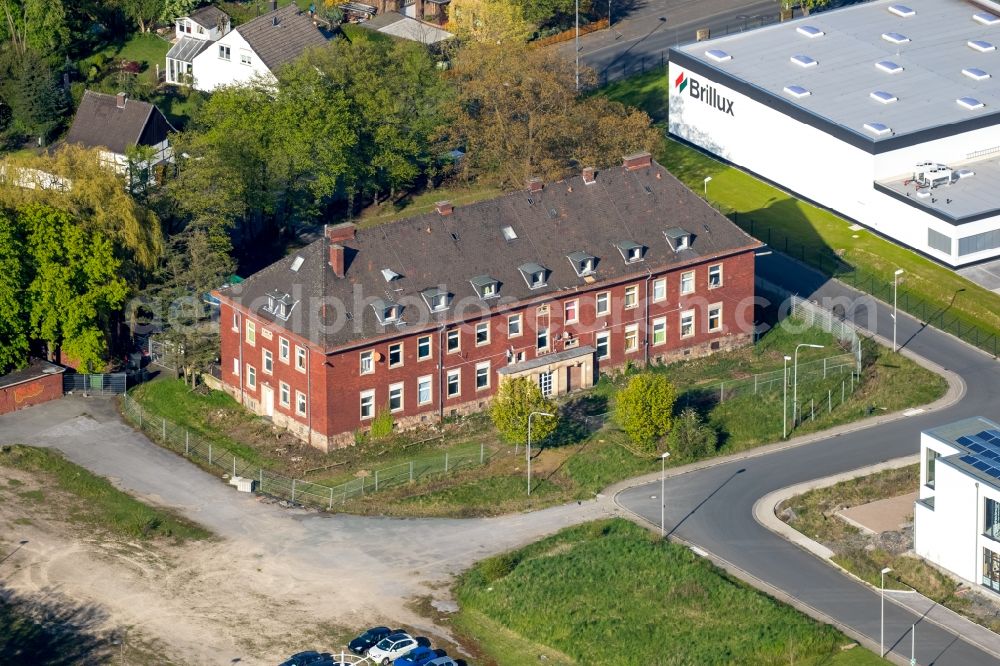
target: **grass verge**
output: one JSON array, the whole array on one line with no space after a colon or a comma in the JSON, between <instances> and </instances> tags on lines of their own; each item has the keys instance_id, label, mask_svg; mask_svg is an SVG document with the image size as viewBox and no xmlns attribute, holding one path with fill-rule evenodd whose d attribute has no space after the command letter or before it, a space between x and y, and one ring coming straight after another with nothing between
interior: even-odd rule
<instances>
[{"instance_id":1,"label":"grass verge","mask_svg":"<svg viewBox=\"0 0 1000 666\"><path fill-rule=\"evenodd\" d=\"M660 540L627 520L613 519L573 527L517 551L485 560L461 576L454 591L462 609L454 621L456 629L474 639L486 662L516 666L538 663L541 654L554 663L693 664L731 663L868 664L885 663L863 648L842 649L853 642L834 629L820 623L734 579L683 547Z\"/></svg>"},{"instance_id":2,"label":"grass verge","mask_svg":"<svg viewBox=\"0 0 1000 666\"><path fill-rule=\"evenodd\" d=\"M912 555L912 524L898 531L874 535L868 535L835 515L844 509L912 492L919 487L919 465L915 464L846 481L790 498L777 507L778 516L796 530L828 547L835 553L833 561L877 588L881 583L880 571L887 566L894 570L886 578L886 587L892 589L912 589L994 631L1000 630L1000 607L962 585L925 561Z\"/></svg>"},{"instance_id":3,"label":"grass verge","mask_svg":"<svg viewBox=\"0 0 1000 666\"><path fill-rule=\"evenodd\" d=\"M209 538L212 533L168 510L152 507L115 488L110 482L68 461L56 451L19 445L0 446L0 466L21 470L41 475L52 484L53 489L67 493L80 500L73 505L62 507L71 521L108 530L121 537L137 539L169 537L179 542ZM41 504L46 502L46 489L21 493L22 498Z\"/></svg>"}]
</instances>

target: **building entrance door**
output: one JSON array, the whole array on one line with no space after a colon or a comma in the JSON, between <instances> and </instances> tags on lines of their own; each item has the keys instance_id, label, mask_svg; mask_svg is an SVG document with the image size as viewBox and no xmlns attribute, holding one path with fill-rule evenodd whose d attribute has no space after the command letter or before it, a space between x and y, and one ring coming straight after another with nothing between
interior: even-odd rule
<instances>
[{"instance_id":1,"label":"building entrance door","mask_svg":"<svg viewBox=\"0 0 1000 666\"><path fill-rule=\"evenodd\" d=\"M273 388L264 384L261 388L261 397L264 415L268 417L273 417L274 411L274 395Z\"/></svg>"},{"instance_id":2,"label":"building entrance door","mask_svg":"<svg viewBox=\"0 0 1000 666\"><path fill-rule=\"evenodd\" d=\"M572 392L581 388L582 382L582 370L581 366L571 366L567 368L567 375L566 388L567 392Z\"/></svg>"},{"instance_id":3,"label":"building entrance door","mask_svg":"<svg viewBox=\"0 0 1000 666\"><path fill-rule=\"evenodd\" d=\"M552 371L539 373L539 385L542 395L546 397L550 396L552 393L552 384L553 376Z\"/></svg>"}]
</instances>

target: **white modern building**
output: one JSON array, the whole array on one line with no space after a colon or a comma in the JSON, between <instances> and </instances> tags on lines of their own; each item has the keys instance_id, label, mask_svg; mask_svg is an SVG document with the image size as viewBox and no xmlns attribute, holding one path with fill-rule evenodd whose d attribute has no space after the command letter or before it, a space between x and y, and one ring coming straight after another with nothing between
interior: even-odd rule
<instances>
[{"instance_id":1,"label":"white modern building","mask_svg":"<svg viewBox=\"0 0 1000 666\"><path fill-rule=\"evenodd\" d=\"M1000 3L973 0L878 0L742 33L671 49L669 67L669 131L676 136L954 268L1000 256Z\"/></svg>"},{"instance_id":2,"label":"white modern building","mask_svg":"<svg viewBox=\"0 0 1000 666\"><path fill-rule=\"evenodd\" d=\"M166 56L165 80L169 83L181 85L191 85L193 81L193 62L195 57L210 47L212 43L217 41L231 31L231 20L227 14L214 5L207 5L175 20L175 41Z\"/></svg>"},{"instance_id":3,"label":"white modern building","mask_svg":"<svg viewBox=\"0 0 1000 666\"><path fill-rule=\"evenodd\" d=\"M986 418L975 417L921 432L921 467L919 497L915 504L914 527L914 549L917 554L963 579L1000 593L1000 425Z\"/></svg>"}]
</instances>

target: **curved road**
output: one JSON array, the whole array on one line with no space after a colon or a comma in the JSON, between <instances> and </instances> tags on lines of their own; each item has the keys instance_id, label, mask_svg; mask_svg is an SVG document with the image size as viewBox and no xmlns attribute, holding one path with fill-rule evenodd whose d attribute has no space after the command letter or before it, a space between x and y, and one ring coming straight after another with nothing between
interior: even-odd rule
<instances>
[{"instance_id":1,"label":"curved road","mask_svg":"<svg viewBox=\"0 0 1000 666\"><path fill-rule=\"evenodd\" d=\"M880 627L879 594L760 525L752 515L754 503L768 493L788 486L919 452L919 432L930 427L976 415L997 418L996 387L1000 387L1000 365L993 358L911 318L900 315L898 341L916 353L958 374L966 383L965 397L950 407L766 455L688 473L669 479L666 492L667 528L671 534L696 545L796 599L820 613L857 631L878 644ZM972 665L1000 663L992 654L892 603L886 603L885 645L907 664L910 657L910 626L916 622L916 660L918 664ZM758 275L816 301L827 297L866 298L871 306L867 317L859 308L856 324L892 339L890 308L824 277L782 256L775 254L757 258ZM659 481L622 491L617 502L656 525L660 522Z\"/></svg>"}]
</instances>

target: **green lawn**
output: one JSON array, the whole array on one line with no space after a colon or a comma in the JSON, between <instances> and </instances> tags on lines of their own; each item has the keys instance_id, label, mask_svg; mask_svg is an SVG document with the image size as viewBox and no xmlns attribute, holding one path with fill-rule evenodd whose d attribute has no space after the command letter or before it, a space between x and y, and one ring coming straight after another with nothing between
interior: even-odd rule
<instances>
[{"instance_id":1,"label":"green lawn","mask_svg":"<svg viewBox=\"0 0 1000 666\"><path fill-rule=\"evenodd\" d=\"M667 117L669 88L665 69L658 68L638 75L619 80L599 89L598 94L627 105L643 109L657 123L666 121Z\"/></svg>"},{"instance_id":2,"label":"green lawn","mask_svg":"<svg viewBox=\"0 0 1000 666\"><path fill-rule=\"evenodd\" d=\"M144 68L140 75L152 84L156 84L156 66L165 67L165 57L171 45L168 41L154 34L144 34L136 33L129 40L112 44L103 49L101 53L108 59L119 59L139 62Z\"/></svg>"},{"instance_id":3,"label":"green lawn","mask_svg":"<svg viewBox=\"0 0 1000 666\"><path fill-rule=\"evenodd\" d=\"M19 445L6 445L0 448L0 466L27 471L41 476L46 482L41 489L20 491L21 499L58 510L60 516L79 523L107 530L121 537L140 539L159 537L170 537L178 541L207 539L211 535L207 530L167 510L150 506L117 489L108 481L68 461L56 451ZM53 506L49 500L49 483L52 489L68 493L76 498L77 502Z\"/></svg>"},{"instance_id":4,"label":"green lawn","mask_svg":"<svg viewBox=\"0 0 1000 666\"><path fill-rule=\"evenodd\" d=\"M542 654L549 663L666 664L835 664L839 666L885 663L863 648L843 649L853 642L839 632L737 581L683 547L665 542L630 522L615 518L570 528L518 551L485 560L461 576L454 589L461 608L453 623L458 631L479 645L480 662L517 666L539 663Z\"/></svg>"}]
</instances>

